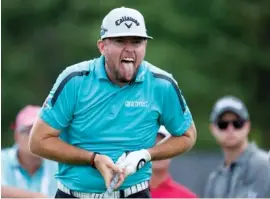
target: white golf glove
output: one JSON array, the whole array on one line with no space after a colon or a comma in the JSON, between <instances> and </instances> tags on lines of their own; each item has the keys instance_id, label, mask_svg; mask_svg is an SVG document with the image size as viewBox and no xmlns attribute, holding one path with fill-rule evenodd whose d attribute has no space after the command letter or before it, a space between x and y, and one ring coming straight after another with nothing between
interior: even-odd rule
<instances>
[{"instance_id":1,"label":"white golf glove","mask_svg":"<svg viewBox=\"0 0 270 199\"><path fill-rule=\"evenodd\" d=\"M142 150L131 152L126 155L126 158L124 154L119 158L116 164L120 166L120 168L126 169L125 170L126 177L127 176L134 174L136 171L143 167L145 163L151 161L151 156L149 152L147 150L143 149Z\"/></svg>"},{"instance_id":2,"label":"white golf glove","mask_svg":"<svg viewBox=\"0 0 270 199\"><path fill-rule=\"evenodd\" d=\"M127 154L125 151L118 159L115 164L118 165L126 158Z\"/></svg>"}]
</instances>

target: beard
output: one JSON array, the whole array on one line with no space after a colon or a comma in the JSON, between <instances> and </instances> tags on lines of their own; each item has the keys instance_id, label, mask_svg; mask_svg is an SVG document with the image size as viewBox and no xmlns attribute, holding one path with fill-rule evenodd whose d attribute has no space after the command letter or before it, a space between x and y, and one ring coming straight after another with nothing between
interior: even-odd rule
<instances>
[{"instance_id":1,"label":"beard","mask_svg":"<svg viewBox=\"0 0 270 199\"><path fill-rule=\"evenodd\" d=\"M115 70L115 76L117 81L121 83L128 83L133 82L135 81L138 70L138 68L136 69L135 70L132 76L131 80L128 79L124 77L119 70Z\"/></svg>"}]
</instances>

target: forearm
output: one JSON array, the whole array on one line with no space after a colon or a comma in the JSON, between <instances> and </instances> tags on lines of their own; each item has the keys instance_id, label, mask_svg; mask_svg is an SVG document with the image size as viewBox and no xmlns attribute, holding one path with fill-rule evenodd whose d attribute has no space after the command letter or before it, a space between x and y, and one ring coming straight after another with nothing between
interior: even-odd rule
<instances>
[{"instance_id":1,"label":"forearm","mask_svg":"<svg viewBox=\"0 0 270 199\"><path fill-rule=\"evenodd\" d=\"M187 151L193 146L193 142L189 137L185 136L180 136L182 137L172 137L170 138L165 142L159 145L157 145L152 148L148 149L149 154L150 153L152 162L153 161L156 160L161 160L171 158L175 156L179 155Z\"/></svg>"},{"instance_id":2,"label":"forearm","mask_svg":"<svg viewBox=\"0 0 270 199\"><path fill-rule=\"evenodd\" d=\"M161 160L171 158L175 156L179 155L191 149L194 145L195 144L197 135L196 134L196 129L194 124L192 124L188 131L183 135L181 136L173 136L163 143L159 145L156 145L152 148L148 149L149 154L150 153L152 161L157 160Z\"/></svg>"},{"instance_id":3,"label":"forearm","mask_svg":"<svg viewBox=\"0 0 270 199\"><path fill-rule=\"evenodd\" d=\"M45 158L48 159L69 164L90 164L91 158L93 154L93 153L86 150L81 149L66 143L57 137L49 137L47 138L42 140L38 142L32 141L32 143L30 143L30 148L31 152L37 155Z\"/></svg>"},{"instance_id":4,"label":"forearm","mask_svg":"<svg viewBox=\"0 0 270 199\"><path fill-rule=\"evenodd\" d=\"M4 198L45 198L47 197L41 194L42 193L33 192L26 190L20 189L15 187L7 186L1 186L1 197Z\"/></svg>"}]
</instances>

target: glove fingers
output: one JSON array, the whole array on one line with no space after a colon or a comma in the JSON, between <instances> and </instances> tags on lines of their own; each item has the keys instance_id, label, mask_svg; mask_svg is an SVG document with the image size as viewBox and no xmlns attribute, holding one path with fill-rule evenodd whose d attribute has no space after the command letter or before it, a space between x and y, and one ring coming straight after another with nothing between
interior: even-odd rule
<instances>
[{"instance_id":1,"label":"glove fingers","mask_svg":"<svg viewBox=\"0 0 270 199\"><path fill-rule=\"evenodd\" d=\"M135 173L134 167L131 165L127 165L124 170L124 173L125 177L126 177Z\"/></svg>"}]
</instances>

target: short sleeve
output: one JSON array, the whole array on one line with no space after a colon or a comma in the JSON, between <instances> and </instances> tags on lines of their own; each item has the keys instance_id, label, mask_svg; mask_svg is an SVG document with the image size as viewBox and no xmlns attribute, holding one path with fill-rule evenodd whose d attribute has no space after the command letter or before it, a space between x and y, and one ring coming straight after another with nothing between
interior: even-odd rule
<instances>
[{"instance_id":1,"label":"short sleeve","mask_svg":"<svg viewBox=\"0 0 270 199\"><path fill-rule=\"evenodd\" d=\"M55 129L60 130L68 126L73 117L73 113L76 102L77 97L78 81L78 77L81 76L83 72L74 72L68 68L59 75L48 96L44 103L40 113L40 118L49 125Z\"/></svg>"},{"instance_id":2,"label":"short sleeve","mask_svg":"<svg viewBox=\"0 0 270 199\"><path fill-rule=\"evenodd\" d=\"M190 127L193 121L192 116L185 100L176 82L172 79L168 79L170 83L168 84L163 97L164 98L162 112L160 120L162 125L164 125L169 132L173 135L175 136L179 136L185 133Z\"/></svg>"}]
</instances>

